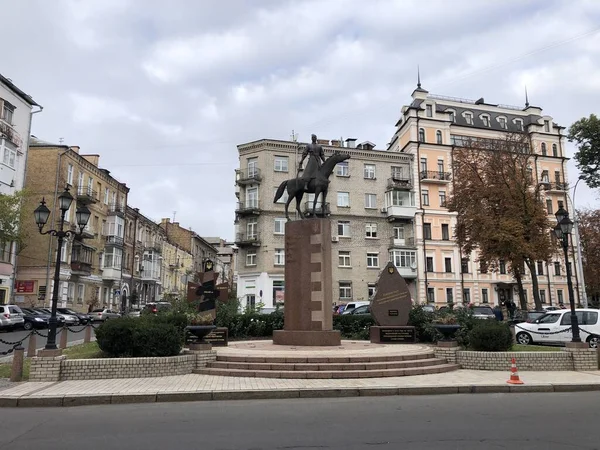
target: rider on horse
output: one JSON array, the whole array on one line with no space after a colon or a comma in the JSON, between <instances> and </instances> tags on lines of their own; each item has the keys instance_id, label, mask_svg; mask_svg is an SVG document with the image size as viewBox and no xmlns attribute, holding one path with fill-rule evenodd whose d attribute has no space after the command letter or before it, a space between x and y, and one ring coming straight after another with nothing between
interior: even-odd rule
<instances>
[{"instance_id":1,"label":"rider on horse","mask_svg":"<svg viewBox=\"0 0 600 450\"><path fill-rule=\"evenodd\" d=\"M302 164L305 158L310 155L309 160L301 178L304 182L304 192L308 192L308 186L311 180L316 178L319 169L324 161L325 162L323 147L317 143L317 136L313 133L311 137L312 142L306 146L300 162L298 171L302 170Z\"/></svg>"}]
</instances>

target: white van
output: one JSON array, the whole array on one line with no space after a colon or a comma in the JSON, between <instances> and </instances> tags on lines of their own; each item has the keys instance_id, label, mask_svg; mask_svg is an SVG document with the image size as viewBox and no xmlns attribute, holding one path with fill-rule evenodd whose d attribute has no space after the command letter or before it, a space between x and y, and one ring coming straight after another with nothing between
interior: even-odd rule
<instances>
[{"instance_id":1,"label":"white van","mask_svg":"<svg viewBox=\"0 0 600 450\"><path fill-rule=\"evenodd\" d=\"M549 312L530 323L519 323L515 325L515 329L516 339L519 344L528 345L535 343L547 343L558 344L572 341L571 320L571 310L558 310ZM597 348L600 337L600 324L598 320L600 310L592 309L576 309L576 314L580 330L580 337L583 342L588 342L592 348Z\"/></svg>"},{"instance_id":2,"label":"white van","mask_svg":"<svg viewBox=\"0 0 600 450\"><path fill-rule=\"evenodd\" d=\"M351 311L359 306L370 305L370 302L360 301L356 301L358 302L351 302L347 303L343 312L342 311L342 315L350 314L350 310Z\"/></svg>"}]
</instances>

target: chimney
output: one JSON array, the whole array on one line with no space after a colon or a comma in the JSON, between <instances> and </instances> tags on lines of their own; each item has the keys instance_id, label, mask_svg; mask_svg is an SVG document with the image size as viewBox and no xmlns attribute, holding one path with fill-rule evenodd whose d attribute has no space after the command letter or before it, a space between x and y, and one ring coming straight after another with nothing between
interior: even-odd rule
<instances>
[{"instance_id":1,"label":"chimney","mask_svg":"<svg viewBox=\"0 0 600 450\"><path fill-rule=\"evenodd\" d=\"M80 148L80 146L71 146L70 149L71 150L78 154L79 154Z\"/></svg>"},{"instance_id":2,"label":"chimney","mask_svg":"<svg viewBox=\"0 0 600 450\"><path fill-rule=\"evenodd\" d=\"M81 155L82 157L95 166L98 167L99 161L99 155L97 154L92 154L88 155Z\"/></svg>"},{"instance_id":3,"label":"chimney","mask_svg":"<svg viewBox=\"0 0 600 450\"><path fill-rule=\"evenodd\" d=\"M321 139L317 139L317 143L323 145L329 145L329 140Z\"/></svg>"},{"instance_id":4,"label":"chimney","mask_svg":"<svg viewBox=\"0 0 600 450\"><path fill-rule=\"evenodd\" d=\"M355 138L348 138L344 141L346 141L346 147L349 148L356 148L356 143L357 139Z\"/></svg>"}]
</instances>

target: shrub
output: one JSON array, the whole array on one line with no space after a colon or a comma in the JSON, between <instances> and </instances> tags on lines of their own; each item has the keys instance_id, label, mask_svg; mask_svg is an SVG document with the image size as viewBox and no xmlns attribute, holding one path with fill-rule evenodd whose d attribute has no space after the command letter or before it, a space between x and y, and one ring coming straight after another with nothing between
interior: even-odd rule
<instances>
[{"instance_id":1,"label":"shrub","mask_svg":"<svg viewBox=\"0 0 600 450\"><path fill-rule=\"evenodd\" d=\"M175 356L179 354L183 346L183 330L177 328L175 325L167 323L150 322L145 324L141 322L134 328L133 337L133 357L156 357Z\"/></svg>"},{"instance_id":2,"label":"shrub","mask_svg":"<svg viewBox=\"0 0 600 450\"><path fill-rule=\"evenodd\" d=\"M436 342L441 337L438 331L433 326L433 321L436 316L434 313L426 310L420 305L416 305L410 310L408 325L411 326L415 326L417 338L420 342Z\"/></svg>"},{"instance_id":3,"label":"shrub","mask_svg":"<svg viewBox=\"0 0 600 450\"><path fill-rule=\"evenodd\" d=\"M369 339L369 327L375 325L374 320L371 315L366 314L364 315L355 315L350 314L346 315L341 315L333 316L333 329L341 331L342 338L348 339L367 340Z\"/></svg>"},{"instance_id":4,"label":"shrub","mask_svg":"<svg viewBox=\"0 0 600 450\"><path fill-rule=\"evenodd\" d=\"M462 327L456 332L455 336L457 343L464 348L468 348L470 345L470 335L472 330L477 323L481 322L481 319L477 319L473 317L473 313L471 309L467 308L455 308L453 311L456 317L458 324Z\"/></svg>"},{"instance_id":5,"label":"shrub","mask_svg":"<svg viewBox=\"0 0 600 450\"><path fill-rule=\"evenodd\" d=\"M131 356L133 352L134 329L136 325L136 319L125 317L106 321L95 330L95 334L98 345L101 350L111 356L116 357L124 357Z\"/></svg>"},{"instance_id":6,"label":"shrub","mask_svg":"<svg viewBox=\"0 0 600 450\"><path fill-rule=\"evenodd\" d=\"M512 347L513 341L512 334L508 325L494 320L480 320L472 329L469 334L470 347L474 350L481 351L487 351L491 352L496 351L508 351Z\"/></svg>"}]
</instances>

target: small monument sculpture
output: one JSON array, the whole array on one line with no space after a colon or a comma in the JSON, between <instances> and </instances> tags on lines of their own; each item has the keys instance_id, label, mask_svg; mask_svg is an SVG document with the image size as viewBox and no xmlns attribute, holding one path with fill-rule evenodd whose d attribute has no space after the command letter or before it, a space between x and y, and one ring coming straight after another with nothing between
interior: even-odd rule
<instances>
[{"instance_id":1,"label":"small monument sculpture","mask_svg":"<svg viewBox=\"0 0 600 450\"><path fill-rule=\"evenodd\" d=\"M416 339L415 327L408 326L409 315L412 305L411 296L407 284L393 263L389 262L382 272L378 281L376 294L371 303L371 313L377 325L370 328L370 339L372 343L414 343Z\"/></svg>"},{"instance_id":2,"label":"small monument sculpture","mask_svg":"<svg viewBox=\"0 0 600 450\"><path fill-rule=\"evenodd\" d=\"M317 137L313 133L311 141L303 152L299 173L304 159L309 158L303 174L294 179L284 181L279 187L275 196L274 202L281 198L286 189L289 196L285 206L286 221L285 230L285 289L284 330L276 330L273 334L273 342L277 345L310 346L337 346L341 344L341 333L333 328L332 300L333 298L331 233L332 225L328 216L326 200L329 183L329 178L337 164L350 158L349 154L335 154L326 159L322 147L317 142ZM296 208L301 219L307 219L299 207L305 192L315 193L310 220L290 220L288 206L292 200L296 198ZM320 211L316 209L321 194Z\"/></svg>"}]
</instances>

